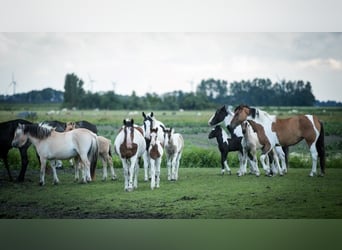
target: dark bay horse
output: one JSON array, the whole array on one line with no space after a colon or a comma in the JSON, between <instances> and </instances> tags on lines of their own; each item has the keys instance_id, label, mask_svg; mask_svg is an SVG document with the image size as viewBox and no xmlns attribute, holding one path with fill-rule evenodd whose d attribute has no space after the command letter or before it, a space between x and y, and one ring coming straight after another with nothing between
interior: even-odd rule
<instances>
[{"instance_id":1,"label":"dark bay horse","mask_svg":"<svg viewBox=\"0 0 342 250\"><path fill-rule=\"evenodd\" d=\"M252 120L263 126L272 149L275 145L288 146L294 145L304 139L309 147L312 158L312 168L309 176L314 176L317 171L317 159L320 158L321 175L325 175L325 159L324 136L324 131L323 124L315 115L299 115L284 119L280 119L274 116L270 115L265 111L245 105L240 105L235 109L235 113L230 125L231 129L233 129L247 120Z\"/></svg>"},{"instance_id":2,"label":"dark bay horse","mask_svg":"<svg viewBox=\"0 0 342 250\"><path fill-rule=\"evenodd\" d=\"M21 119L15 119L17 120L12 120L5 122L0 123L0 158L2 158L4 162L5 167L7 170L9 178L12 182L13 179L9 168L8 161L8 153L12 146L11 144L14 137L14 134L17 127L19 123L24 124L31 124L31 122ZM19 148L20 155L21 159L21 169L17 179L18 182L23 182L24 180L25 175L28 163L28 159L27 152L28 149L31 144L32 143L28 142Z\"/></svg>"}]
</instances>

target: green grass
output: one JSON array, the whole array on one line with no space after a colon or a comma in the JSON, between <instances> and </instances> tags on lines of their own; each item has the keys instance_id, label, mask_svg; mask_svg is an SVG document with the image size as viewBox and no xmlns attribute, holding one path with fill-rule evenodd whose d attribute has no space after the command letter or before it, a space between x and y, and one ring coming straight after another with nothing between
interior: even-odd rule
<instances>
[{"instance_id":1,"label":"green grass","mask_svg":"<svg viewBox=\"0 0 342 250\"><path fill-rule=\"evenodd\" d=\"M26 182L19 184L1 180L0 211L0 218L172 218L194 218L198 219L241 218L342 218L342 169L328 169L325 177L308 177L309 169L290 169L289 173L283 177L247 176L239 177L235 175L237 169L233 169L233 175L219 175L219 169L201 168L180 168L180 179L176 182L170 182L166 180L166 169L162 168L161 188L152 191L148 182L144 182L142 168L140 171L138 189L130 193L124 191L122 169L116 169L119 178L115 181L101 182L101 170L98 169L97 178L94 182L87 184L73 183L73 173L70 169L58 171L61 183L56 186L52 184L52 175L47 175L45 187L38 186L39 171L29 171Z\"/></svg>"}]
</instances>

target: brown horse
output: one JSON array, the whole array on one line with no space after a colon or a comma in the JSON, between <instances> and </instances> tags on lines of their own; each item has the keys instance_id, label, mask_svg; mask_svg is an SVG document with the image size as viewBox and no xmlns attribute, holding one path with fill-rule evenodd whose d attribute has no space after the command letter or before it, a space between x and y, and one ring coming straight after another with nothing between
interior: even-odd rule
<instances>
[{"instance_id":1,"label":"brown horse","mask_svg":"<svg viewBox=\"0 0 342 250\"><path fill-rule=\"evenodd\" d=\"M314 115L299 115L284 119L279 119L274 116L270 115L266 112L259 109L253 108L246 105L239 105L235 110L235 114L230 124L230 128L234 129L239 125L246 120L252 120L264 127L265 133L271 145L271 150L275 145L288 146L294 145L304 139L308 145L312 156L312 169L309 176L315 175L317 171L317 158L320 158L321 175L325 175L325 159L324 136L324 130L322 122Z\"/></svg>"}]
</instances>

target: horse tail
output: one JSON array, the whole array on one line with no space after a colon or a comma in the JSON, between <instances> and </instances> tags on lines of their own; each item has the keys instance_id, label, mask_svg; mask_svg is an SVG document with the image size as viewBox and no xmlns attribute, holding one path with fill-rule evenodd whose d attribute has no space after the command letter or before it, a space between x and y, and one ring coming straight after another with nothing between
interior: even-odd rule
<instances>
[{"instance_id":1,"label":"horse tail","mask_svg":"<svg viewBox=\"0 0 342 250\"><path fill-rule=\"evenodd\" d=\"M316 143L316 147L320 161L321 173L324 174L325 174L325 150L324 133L324 127L322 122L320 121L319 121L321 126L320 133Z\"/></svg>"},{"instance_id":2,"label":"horse tail","mask_svg":"<svg viewBox=\"0 0 342 250\"><path fill-rule=\"evenodd\" d=\"M90 172L92 180L95 180L96 175L95 174L96 167L97 163L98 153L98 145L97 138L94 136L92 139L91 146L88 152L88 158L90 162Z\"/></svg>"}]
</instances>

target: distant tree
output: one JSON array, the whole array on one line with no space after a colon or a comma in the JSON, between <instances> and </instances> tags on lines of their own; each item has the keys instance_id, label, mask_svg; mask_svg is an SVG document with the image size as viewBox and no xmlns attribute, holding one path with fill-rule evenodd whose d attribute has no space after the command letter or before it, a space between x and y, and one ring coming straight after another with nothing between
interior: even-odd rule
<instances>
[{"instance_id":1,"label":"distant tree","mask_svg":"<svg viewBox=\"0 0 342 250\"><path fill-rule=\"evenodd\" d=\"M64 106L70 108L75 107L79 107L82 99L84 98L85 92L83 88L84 83L82 79L78 78L76 74L72 73L73 74L67 74L65 78L64 91L65 89L64 96Z\"/></svg>"}]
</instances>

